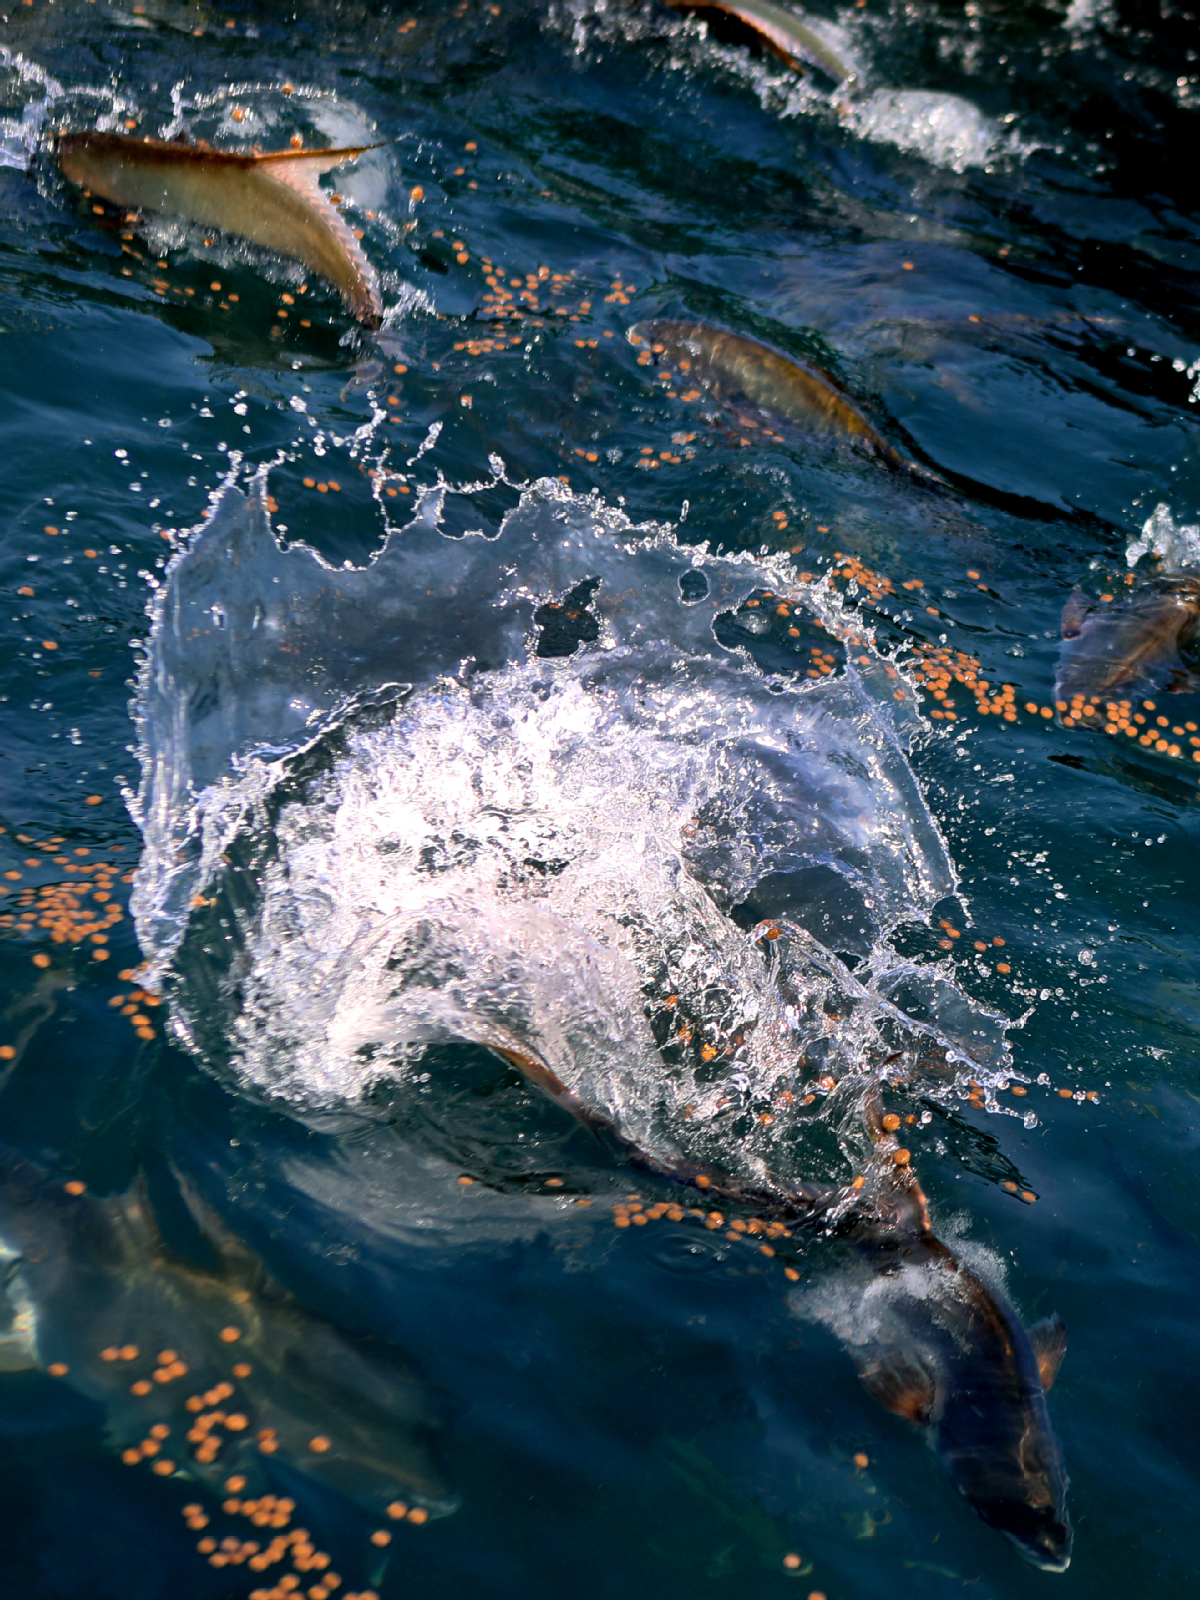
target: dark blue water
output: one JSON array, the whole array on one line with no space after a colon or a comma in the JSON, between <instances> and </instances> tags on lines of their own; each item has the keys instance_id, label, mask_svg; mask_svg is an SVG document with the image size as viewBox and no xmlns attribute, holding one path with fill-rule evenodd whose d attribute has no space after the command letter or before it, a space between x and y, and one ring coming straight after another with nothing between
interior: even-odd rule
<instances>
[{"instance_id":1,"label":"dark blue water","mask_svg":"<svg viewBox=\"0 0 1200 1600\"><path fill-rule=\"evenodd\" d=\"M243 1542L269 1543L223 1475L280 1498L331 1564L297 1566L295 1592L435 1596L772 1594L1191 1595L1195 1586L1196 1152L1198 695L1158 694L1161 740L1090 731L1052 716L1061 606L1077 584L1097 600L1200 552L1196 17L1173 4L850 7L839 13L868 81L839 111L825 87L658 5L231 6L34 2L0 20L0 358L5 621L0 842L4 1162L28 1187L4 1200L15 1329L22 1283L47 1282L32 1366L0 1373L0 1493L10 1591L49 1600L272 1594L294 1555L258 1573ZM684 650L657 582L681 549L759 561L716 636L781 696L845 657L856 625L923 695L909 788L873 768L866 860L897 817L922 841L926 805L958 877L906 881L889 945L968 1010L1008 1019L1011 1054L961 1074L915 1073L889 1092L940 1234L1005 1285L1026 1322L1059 1311L1069 1348L1049 1402L1070 1475L1076 1554L1065 1575L1035 1572L965 1504L919 1431L874 1403L827 1323L802 1314L795 1289L836 1293L846 1263L830 1242L795 1240L776 1258L693 1220L614 1228L614 1203L676 1199L529 1086L491 1039L354 1055L371 999L336 967L360 915L400 915L356 875L353 829L319 918L298 888L320 820L409 716L432 790L454 773L455 739L435 748L434 681L474 656L483 678L529 650L570 586L545 552L549 529L606 543L584 572L606 574L598 627L559 671L635 634ZM181 636L169 683L145 666L155 595L221 486L266 465L276 536L361 570L421 504L435 519L367 573L355 618L322 603L295 623L297 712L281 752L316 704L312 751L238 821L197 877L186 782L156 824L136 802L143 758L181 748L169 718L212 665ZM334 179L382 281L386 327L373 336L301 268L175 220L102 215L57 175L52 134L100 125L229 144L388 142ZM666 315L744 332L834 375L892 445L945 480L936 487L844 446L693 399L637 361L628 326ZM321 1479L304 1430L257 1449L277 1334L252 1332L257 1304L285 1305L315 1370L304 1418L335 1433L350 1413L352 1350L381 1375L367 1410L419 1391L422 1425L380 1424L389 1464L417 1437L439 1489L398 1488L431 1517L390 1519L358 1470ZM676 797L672 767L639 769L629 689L578 770L617 774L593 816L614 817L612 866L569 906L549 856L518 893L580 930L619 881L655 931L674 912L617 848ZM864 1152L834 1095L765 1123L718 1121L693 1153L733 1169L766 1151L797 1177L846 1182ZM204 1468L183 1400L216 1377L152 1378L150 1344L217 1362L225 1316L257 1350L238 1400L252 1416ZM143 1193L165 1241L110 1251L77 1218ZM865 973L884 935L852 930L832 889L809 889L810 927ZM544 1026L575 1017L577 969L522 922L512 949L545 958ZM743 600L780 576L819 601L761 627ZM223 1248L209 1212L229 1231L250 1299L206 1299ZM233 615L267 565L216 571L203 597ZM417 700L336 709L337 693L392 680L417 685ZM487 1009L500 986L483 965L431 985ZM634 1059L625 1013L596 1001L615 1068ZM493 564L455 596L471 530L496 540ZM742 715L733 677L711 688L714 741ZM263 685L252 662L214 696L244 708ZM730 928L788 909L731 892ZM652 1134L689 1148L664 1099L645 1113ZM115 1316L139 1358L98 1363ZM169 939L154 897L182 862ZM517 675L497 692L516 711L540 692ZM732 755L722 799L734 815L745 775ZM156 1416L168 1444L128 1463ZM234 739L197 784L231 777ZM128 907L140 860L141 945Z\"/></svg>"}]
</instances>

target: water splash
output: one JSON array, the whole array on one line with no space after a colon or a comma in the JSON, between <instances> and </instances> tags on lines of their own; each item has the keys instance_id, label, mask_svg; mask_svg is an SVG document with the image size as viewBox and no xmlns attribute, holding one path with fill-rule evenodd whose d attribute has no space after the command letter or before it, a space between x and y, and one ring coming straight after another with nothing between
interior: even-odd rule
<instances>
[{"instance_id":1,"label":"water splash","mask_svg":"<svg viewBox=\"0 0 1200 1600\"><path fill-rule=\"evenodd\" d=\"M142 944L157 972L173 974L175 1025L186 1044L248 1085L303 1107L359 1103L379 1081L416 1081L427 1048L452 1039L535 1054L583 1101L658 1156L714 1160L747 1175L797 1166L798 1121L780 1110L933 1048L971 1074L1004 1070L1004 1027L937 973L900 963L887 936L955 890L955 873L904 753L917 723L907 687L823 585L799 583L788 559L717 558L550 480L525 488L495 537L442 534L453 489L439 484L366 569L332 570L307 548L281 549L270 530L259 482L250 499L228 486L159 594L139 699L143 777L136 808L146 841L133 903ZM721 626L770 602L848 645L843 671L816 681L762 672ZM588 644L569 655L539 653L539 635L561 611ZM815 938L834 905L840 955Z\"/></svg>"},{"instance_id":2,"label":"water splash","mask_svg":"<svg viewBox=\"0 0 1200 1600\"><path fill-rule=\"evenodd\" d=\"M1200 566L1200 525L1177 524L1166 503L1159 503L1144 524L1140 536L1130 542L1126 552L1127 563L1132 569L1144 555L1151 554L1159 557L1166 572L1174 572Z\"/></svg>"},{"instance_id":3,"label":"water splash","mask_svg":"<svg viewBox=\"0 0 1200 1600\"><path fill-rule=\"evenodd\" d=\"M927 90L878 89L861 100L848 101L843 108L846 125L863 138L894 146L938 166L961 174L971 167L983 166L1008 147L1001 127L960 96Z\"/></svg>"}]
</instances>

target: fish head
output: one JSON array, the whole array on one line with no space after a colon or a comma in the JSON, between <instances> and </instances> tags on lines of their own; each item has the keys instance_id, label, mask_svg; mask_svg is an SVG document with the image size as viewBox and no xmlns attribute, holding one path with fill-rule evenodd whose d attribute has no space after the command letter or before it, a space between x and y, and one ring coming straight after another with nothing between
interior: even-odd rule
<instances>
[{"instance_id":1,"label":"fish head","mask_svg":"<svg viewBox=\"0 0 1200 1600\"><path fill-rule=\"evenodd\" d=\"M1064 1571L1070 1563L1073 1535L1066 1511L1067 1479L1060 1446L1049 1418L1037 1374L1022 1394L1013 1385L984 1384L950 1397L937 1431L939 1449L957 1487L984 1521L1006 1536L1026 1561L1046 1571Z\"/></svg>"}]
</instances>

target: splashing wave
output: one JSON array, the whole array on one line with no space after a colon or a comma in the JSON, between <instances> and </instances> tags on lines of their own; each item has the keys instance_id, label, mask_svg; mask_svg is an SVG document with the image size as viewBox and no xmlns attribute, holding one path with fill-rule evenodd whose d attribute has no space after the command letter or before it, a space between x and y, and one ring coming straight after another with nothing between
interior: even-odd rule
<instances>
[{"instance_id":1,"label":"splashing wave","mask_svg":"<svg viewBox=\"0 0 1200 1600\"><path fill-rule=\"evenodd\" d=\"M304 1107L359 1103L377 1082L414 1076L423 1051L451 1039L536 1054L578 1097L644 1147L668 1158L679 1149L745 1172L779 1169L798 1124L777 1112L902 1056L1003 1064L1003 1027L936 972L900 963L887 938L954 890L954 871L904 753L916 724L907 687L821 584L799 584L787 559L716 558L549 481L525 489L495 538L442 534L447 488L431 491L367 569L332 570L307 548L277 545L261 497L226 488L159 596L140 698L143 778L137 809L146 840L134 908L150 961L173 975L175 1024L185 1042L249 1086ZM842 672L815 680L762 672L745 649L719 644L720 624L755 596L818 624L849 646ZM537 653L537 627L551 606L589 609L591 645L554 659ZM837 900L840 955L815 938Z\"/></svg>"}]
</instances>

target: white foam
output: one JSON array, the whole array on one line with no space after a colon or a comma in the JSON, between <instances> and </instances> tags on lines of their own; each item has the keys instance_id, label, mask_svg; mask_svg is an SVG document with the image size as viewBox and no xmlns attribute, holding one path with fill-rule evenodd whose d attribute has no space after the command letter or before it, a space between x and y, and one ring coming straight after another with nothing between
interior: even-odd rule
<instances>
[{"instance_id":1,"label":"white foam","mask_svg":"<svg viewBox=\"0 0 1200 1600\"><path fill-rule=\"evenodd\" d=\"M1127 563L1132 569L1144 555L1153 554L1159 556L1166 571L1173 572L1200 566L1200 524L1177 524L1167 503L1159 503L1144 524L1140 536L1130 542L1126 552Z\"/></svg>"},{"instance_id":2,"label":"white foam","mask_svg":"<svg viewBox=\"0 0 1200 1600\"><path fill-rule=\"evenodd\" d=\"M926 90L877 89L861 100L849 101L842 109L847 124L862 138L893 145L934 165L961 173L972 167L983 166L1005 148L1005 135L999 124L983 115L972 103L956 95Z\"/></svg>"},{"instance_id":3,"label":"white foam","mask_svg":"<svg viewBox=\"0 0 1200 1600\"><path fill-rule=\"evenodd\" d=\"M824 587L799 585L787 559L713 558L550 481L526 489L496 538L441 536L447 489L422 496L417 515L366 570L330 570L305 548L279 549L261 506L228 489L159 594L140 696L143 778L137 809L146 842L133 902L140 938L159 970L176 974L175 1017L184 1042L224 1059L246 1084L307 1107L356 1103L378 1080L409 1078L428 1044L454 1038L540 1058L571 1091L645 1147L756 1172L792 1137L788 1119L757 1121L764 1104L830 1070L840 1080L917 1036L892 998L919 988L925 1035L953 1042L972 1075L1003 1045L1003 1026L945 980L903 969L886 940L898 922L926 918L956 882L940 836L903 752L915 720L900 679L860 633L839 676L774 679L716 640L715 621L761 589L849 637L854 626ZM768 878L810 881L814 912L830 894L852 904L863 962L854 972L798 927L772 943L744 932L727 914ZM534 612L595 577L596 642L566 659L542 659L532 650ZM227 904L226 934L189 936L197 905ZM233 845L258 863L234 884L225 859ZM663 1028L689 1036L664 1056L653 1027ZM684 598L679 579L700 573L708 594Z\"/></svg>"}]
</instances>

